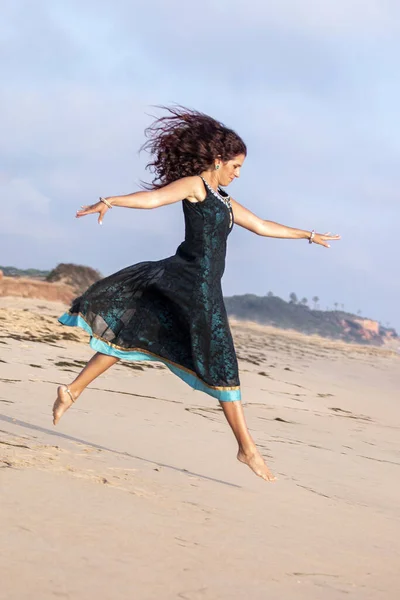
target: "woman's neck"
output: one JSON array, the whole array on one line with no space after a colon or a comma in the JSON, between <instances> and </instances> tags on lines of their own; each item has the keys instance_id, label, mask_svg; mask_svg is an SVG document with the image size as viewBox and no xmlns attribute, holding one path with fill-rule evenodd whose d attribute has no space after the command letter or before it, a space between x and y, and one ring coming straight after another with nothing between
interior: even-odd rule
<instances>
[{"instance_id":1,"label":"woman's neck","mask_svg":"<svg viewBox=\"0 0 400 600\"><path fill-rule=\"evenodd\" d=\"M209 186L213 188L216 192L219 188L219 182L218 175L214 172L216 171L204 171L201 173L201 177L205 179Z\"/></svg>"}]
</instances>

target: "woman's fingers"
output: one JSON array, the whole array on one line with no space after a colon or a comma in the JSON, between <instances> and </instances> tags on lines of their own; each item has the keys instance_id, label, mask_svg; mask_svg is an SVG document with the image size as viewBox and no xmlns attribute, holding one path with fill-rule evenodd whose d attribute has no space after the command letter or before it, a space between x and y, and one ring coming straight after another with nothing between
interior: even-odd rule
<instances>
[{"instance_id":1,"label":"woman's fingers","mask_svg":"<svg viewBox=\"0 0 400 600\"><path fill-rule=\"evenodd\" d=\"M81 210L77 210L76 215L77 218L84 216L91 213L95 212L95 211L88 209L79 209Z\"/></svg>"},{"instance_id":2,"label":"woman's fingers","mask_svg":"<svg viewBox=\"0 0 400 600\"><path fill-rule=\"evenodd\" d=\"M322 234L316 234L314 240L314 242L328 248L331 246L326 242L330 241L334 241L339 240L341 236L337 234L331 234L329 231L328 233Z\"/></svg>"},{"instance_id":3,"label":"woman's fingers","mask_svg":"<svg viewBox=\"0 0 400 600\"><path fill-rule=\"evenodd\" d=\"M81 206L81 208L76 211L76 214L79 215L89 214L92 212L94 212L94 207L89 205L84 205L86 206Z\"/></svg>"},{"instance_id":4,"label":"woman's fingers","mask_svg":"<svg viewBox=\"0 0 400 600\"><path fill-rule=\"evenodd\" d=\"M334 241L339 240L341 236L337 234L332 234L329 232L322 234L315 234L313 241L315 243L324 246L322 247L330 248L330 244L328 244L328 241Z\"/></svg>"},{"instance_id":5,"label":"woman's fingers","mask_svg":"<svg viewBox=\"0 0 400 600\"><path fill-rule=\"evenodd\" d=\"M76 219L86 215L91 214L99 213L99 217L98 222L101 224L103 216L108 209L103 203L98 202L98 203L91 205L83 205L80 209L76 211Z\"/></svg>"},{"instance_id":6,"label":"woman's fingers","mask_svg":"<svg viewBox=\"0 0 400 600\"><path fill-rule=\"evenodd\" d=\"M338 234L333 234L329 232L328 233L322 234L322 236L324 239L335 240L340 239L341 236Z\"/></svg>"}]
</instances>

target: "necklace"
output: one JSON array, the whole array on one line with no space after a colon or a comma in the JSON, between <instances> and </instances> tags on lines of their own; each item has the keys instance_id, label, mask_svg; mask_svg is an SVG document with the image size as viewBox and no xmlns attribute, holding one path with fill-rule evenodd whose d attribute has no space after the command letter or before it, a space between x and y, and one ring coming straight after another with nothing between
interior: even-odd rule
<instances>
[{"instance_id":1,"label":"necklace","mask_svg":"<svg viewBox=\"0 0 400 600\"><path fill-rule=\"evenodd\" d=\"M210 190L212 194L216 197L228 208L229 212L230 219L229 226L230 228L232 225L233 220L232 213L232 208L230 199L230 195L224 196L218 191L214 190L202 176L201 178L209 191Z\"/></svg>"}]
</instances>

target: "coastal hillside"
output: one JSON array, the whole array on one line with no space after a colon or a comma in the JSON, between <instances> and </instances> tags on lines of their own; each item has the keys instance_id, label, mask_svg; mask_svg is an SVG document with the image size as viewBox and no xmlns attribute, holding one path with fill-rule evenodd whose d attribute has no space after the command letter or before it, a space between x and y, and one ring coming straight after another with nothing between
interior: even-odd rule
<instances>
[{"instance_id":1,"label":"coastal hillside","mask_svg":"<svg viewBox=\"0 0 400 600\"><path fill-rule=\"evenodd\" d=\"M94 283L103 277L100 272L90 267L66 263L61 263L47 275L46 280L47 282L52 283L64 284L69 286L74 290L75 294L81 294Z\"/></svg>"},{"instance_id":2,"label":"coastal hillside","mask_svg":"<svg viewBox=\"0 0 400 600\"><path fill-rule=\"evenodd\" d=\"M42 271L35 269L30 269L24 270L11 267L4 267L0 269L0 297L13 297L34 298L52 301L57 301L69 304L73 298L81 294L91 285L103 277L101 273L89 267L78 265L61 263L56 268L51 271Z\"/></svg>"},{"instance_id":3,"label":"coastal hillside","mask_svg":"<svg viewBox=\"0 0 400 600\"><path fill-rule=\"evenodd\" d=\"M269 295L264 297L248 294L224 298L228 315L237 319L271 325L284 329L292 329L307 334L316 334L334 339L339 339L349 342L364 343L378 345L382 345L398 338L397 332L392 328L383 327L377 320L369 319L340 310L324 311L313 309L303 302L299 302L294 298L288 302L274 295Z\"/></svg>"}]
</instances>

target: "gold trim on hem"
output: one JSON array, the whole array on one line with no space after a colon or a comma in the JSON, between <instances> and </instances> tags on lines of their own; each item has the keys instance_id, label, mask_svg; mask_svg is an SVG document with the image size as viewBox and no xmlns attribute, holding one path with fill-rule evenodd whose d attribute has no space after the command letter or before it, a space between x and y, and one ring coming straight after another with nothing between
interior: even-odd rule
<instances>
[{"instance_id":1,"label":"gold trim on hem","mask_svg":"<svg viewBox=\"0 0 400 600\"><path fill-rule=\"evenodd\" d=\"M175 367L187 372L195 377L203 384L207 387L214 390L221 391L235 391L240 390L240 386L222 387L224 386L212 386L208 384L203 380L193 371L168 359L162 357L156 354L144 349L138 347L132 348L128 348L122 347L112 343L105 340L99 336L92 332L91 336L105 343L111 347L115 348L124 352L140 352L159 359L161 363L162 362L166 362L170 364ZM87 322L82 313L73 313L67 312L71 316L78 316L82 318L88 326L92 329L90 325Z\"/></svg>"}]
</instances>

